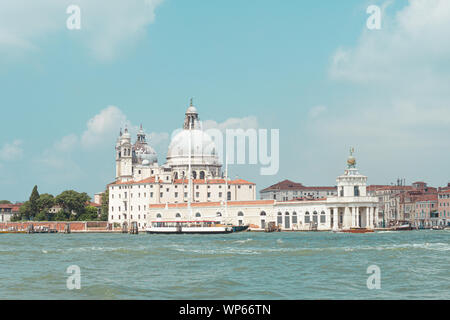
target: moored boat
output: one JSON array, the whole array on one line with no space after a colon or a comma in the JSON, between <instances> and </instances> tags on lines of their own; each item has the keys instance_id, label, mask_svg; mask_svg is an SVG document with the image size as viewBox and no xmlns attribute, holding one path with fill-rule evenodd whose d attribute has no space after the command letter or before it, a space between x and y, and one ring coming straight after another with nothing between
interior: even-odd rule
<instances>
[{"instance_id":1,"label":"moored boat","mask_svg":"<svg viewBox=\"0 0 450 320\"><path fill-rule=\"evenodd\" d=\"M392 230L397 231L406 231L413 230L413 227L409 224L403 224L405 225L401 225L392 227Z\"/></svg>"},{"instance_id":2,"label":"moored boat","mask_svg":"<svg viewBox=\"0 0 450 320\"><path fill-rule=\"evenodd\" d=\"M347 229L339 231L337 232L350 233L373 233L374 231L373 229L361 228L349 228L351 229Z\"/></svg>"},{"instance_id":3,"label":"moored boat","mask_svg":"<svg viewBox=\"0 0 450 320\"><path fill-rule=\"evenodd\" d=\"M145 229L148 234L225 234L246 231L249 227L248 225L242 226L228 225L215 221L152 221L150 226Z\"/></svg>"}]
</instances>

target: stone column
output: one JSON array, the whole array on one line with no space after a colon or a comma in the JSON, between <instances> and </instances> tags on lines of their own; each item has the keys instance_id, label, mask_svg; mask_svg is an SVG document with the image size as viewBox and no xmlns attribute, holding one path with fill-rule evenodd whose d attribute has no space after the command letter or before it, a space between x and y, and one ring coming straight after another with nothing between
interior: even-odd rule
<instances>
[{"instance_id":1,"label":"stone column","mask_svg":"<svg viewBox=\"0 0 450 320\"><path fill-rule=\"evenodd\" d=\"M371 207L366 207L365 214L366 212L366 223L365 227L367 228L371 228L371 219L372 221L371 217L372 209Z\"/></svg>"},{"instance_id":2,"label":"stone column","mask_svg":"<svg viewBox=\"0 0 450 320\"><path fill-rule=\"evenodd\" d=\"M351 211L352 213L352 227L357 227L357 213L358 209L357 207L353 207Z\"/></svg>"},{"instance_id":3,"label":"stone column","mask_svg":"<svg viewBox=\"0 0 450 320\"><path fill-rule=\"evenodd\" d=\"M345 229L349 229L351 227L352 223L352 214L349 207L347 205L344 209L344 215L343 224L342 228Z\"/></svg>"},{"instance_id":4,"label":"stone column","mask_svg":"<svg viewBox=\"0 0 450 320\"><path fill-rule=\"evenodd\" d=\"M339 208L337 207L335 208L333 208L333 230L338 230L339 228L339 216L338 212Z\"/></svg>"}]
</instances>

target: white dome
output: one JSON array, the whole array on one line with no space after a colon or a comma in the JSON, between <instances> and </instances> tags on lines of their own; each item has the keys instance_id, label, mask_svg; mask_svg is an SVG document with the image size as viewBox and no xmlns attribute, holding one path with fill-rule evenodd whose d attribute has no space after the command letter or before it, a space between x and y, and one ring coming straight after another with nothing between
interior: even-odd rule
<instances>
[{"instance_id":1,"label":"white dome","mask_svg":"<svg viewBox=\"0 0 450 320\"><path fill-rule=\"evenodd\" d=\"M137 162L141 164L146 165L152 164L157 162L157 155L156 153L149 145L145 144L136 144L134 149L136 157Z\"/></svg>"},{"instance_id":2,"label":"white dome","mask_svg":"<svg viewBox=\"0 0 450 320\"><path fill-rule=\"evenodd\" d=\"M211 137L206 133L197 129L191 130L183 130L176 135L172 140L169 147L167 155L167 163L170 165L189 165L189 154L191 154L191 165L220 165L217 153L217 148ZM191 152L189 152L189 139L191 139Z\"/></svg>"},{"instance_id":3,"label":"white dome","mask_svg":"<svg viewBox=\"0 0 450 320\"><path fill-rule=\"evenodd\" d=\"M193 106L191 104L190 108L189 106L186 112L186 114L197 114L197 109Z\"/></svg>"}]
</instances>

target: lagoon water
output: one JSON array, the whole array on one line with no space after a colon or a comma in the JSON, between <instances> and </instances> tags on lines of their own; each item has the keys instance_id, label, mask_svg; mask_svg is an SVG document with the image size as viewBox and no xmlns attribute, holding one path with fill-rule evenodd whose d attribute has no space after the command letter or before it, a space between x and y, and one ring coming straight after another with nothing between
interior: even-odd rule
<instances>
[{"instance_id":1,"label":"lagoon water","mask_svg":"<svg viewBox=\"0 0 450 320\"><path fill-rule=\"evenodd\" d=\"M450 231L422 231L380 232L369 234L350 234L321 232L271 233L255 233L249 232L224 235L174 235L82 234L0 234L0 299L450 299ZM66 271L70 265L79 265L81 272L81 290L68 290L66 284L69 275ZM368 290L366 282L369 276L366 269L371 265L377 265L381 272L381 289Z\"/></svg>"}]
</instances>

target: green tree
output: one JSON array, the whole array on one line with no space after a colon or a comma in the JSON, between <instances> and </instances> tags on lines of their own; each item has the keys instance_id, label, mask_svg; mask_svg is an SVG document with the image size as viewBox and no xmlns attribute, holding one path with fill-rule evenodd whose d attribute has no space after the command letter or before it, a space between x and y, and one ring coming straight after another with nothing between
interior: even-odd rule
<instances>
[{"instance_id":1,"label":"green tree","mask_svg":"<svg viewBox=\"0 0 450 320\"><path fill-rule=\"evenodd\" d=\"M13 204L8 200L0 200L0 204Z\"/></svg>"},{"instance_id":2,"label":"green tree","mask_svg":"<svg viewBox=\"0 0 450 320\"><path fill-rule=\"evenodd\" d=\"M29 218L33 219L37 214L39 212L38 205L37 200L38 202L39 196L38 187L35 185L30 196L29 200L30 208L30 213Z\"/></svg>"},{"instance_id":3,"label":"green tree","mask_svg":"<svg viewBox=\"0 0 450 320\"><path fill-rule=\"evenodd\" d=\"M108 220L109 210L109 188L103 193L102 198L101 215L100 220L102 221L106 221Z\"/></svg>"},{"instance_id":4,"label":"green tree","mask_svg":"<svg viewBox=\"0 0 450 320\"><path fill-rule=\"evenodd\" d=\"M53 216L53 219L56 221L68 221L69 219L69 214L67 213L63 210L62 210L58 212Z\"/></svg>"},{"instance_id":5,"label":"green tree","mask_svg":"<svg viewBox=\"0 0 450 320\"><path fill-rule=\"evenodd\" d=\"M40 211L35 217L35 220L38 221L49 221L50 219L50 215L48 211L44 210Z\"/></svg>"},{"instance_id":6,"label":"green tree","mask_svg":"<svg viewBox=\"0 0 450 320\"><path fill-rule=\"evenodd\" d=\"M53 207L55 203L55 200L53 195L45 193L40 195L37 201L37 204L39 212L45 210L47 210Z\"/></svg>"},{"instance_id":7,"label":"green tree","mask_svg":"<svg viewBox=\"0 0 450 320\"><path fill-rule=\"evenodd\" d=\"M30 201L26 201L20 208L19 210L19 214L16 221L25 220L30 220L30 219L32 216L32 211Z\"/></svg>"},{"instance_id":8,"label":"green tree","mask_svg":"<svg viewBox=\"0 0 450 320\"><path fill-rule=\"evenodd\" d=\"M68 190L63 192L55 198L55 203L59 205L63 210L69 218L71 220L77 220L80 215L84 213L86 204L90 199L87 193L79 193L73 190Z\"/></svg>"},{"instance_id":9,"label":"green tree","mask_svg":"<svg viewBox=\"0 0 450 320\"><path fill-rule=\"evenodd\" d=\"M91 206L87 206L85 209L84 213L79 216L78 219L78 220L83 221L93 221L98 220L98 209L95 207Z\"/></svg>"}]
</instances>

